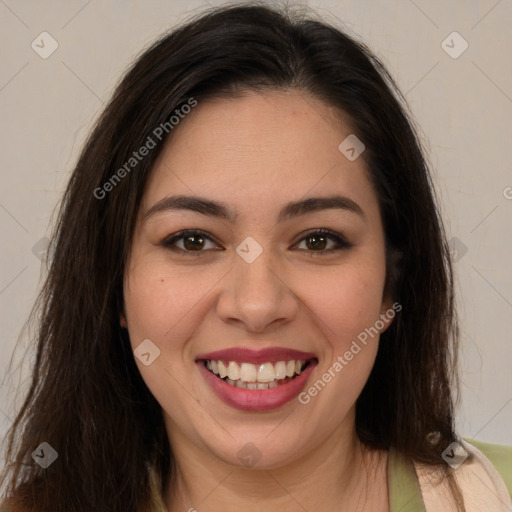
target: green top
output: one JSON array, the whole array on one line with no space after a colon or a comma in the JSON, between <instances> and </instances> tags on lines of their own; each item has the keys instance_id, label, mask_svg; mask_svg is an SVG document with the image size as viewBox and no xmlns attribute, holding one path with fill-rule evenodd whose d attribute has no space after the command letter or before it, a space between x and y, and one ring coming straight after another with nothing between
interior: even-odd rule
<instances>
[{"instance_id":1,"label":"green top","mask_svg":"<svg viewBox=\"0 0 512 512\"><path fill-rule=\"evenodd\" d=\"M390 508L390 512L426 512L418 479L415 470L413 462L405 458L393 449L389 450L388 469L388 483ZM503 479L512 498L512 446L506 446L487 443L466 439L466 441L478 449L489 459ZM9 512L8 509L3 508L0 512Z\"/></svg>"},{"instance_id":2,"label":"green top","mask_svg":"<svg viewBox=\"0 0 512 512\"><path fill-rule=\"evenodd\" d=\"M389 453L388 468L388 483L390 507L390 512L426 512L418 479L415 471L413 462L404 458L392 448ZM491 462L503 479L512 498L512 446L506 446L481 442L468 439L464 439L469 443L482 452Z\"/></svg>"}]
</instances>

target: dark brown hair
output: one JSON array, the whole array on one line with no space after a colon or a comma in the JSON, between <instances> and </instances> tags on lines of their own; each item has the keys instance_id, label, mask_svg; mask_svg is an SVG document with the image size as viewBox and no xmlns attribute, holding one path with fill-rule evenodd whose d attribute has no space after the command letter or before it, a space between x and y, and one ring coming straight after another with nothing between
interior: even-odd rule
<instances>
[{"instance_id":1,"label":"dark brown hair","mask_svg":"<svg viewBox=\"0 0 512 512\"><path fill-rule=\"evenodd\" d=\"M46 512L151 512L155 492L162 495L175 470L160 406L143 381L135 363L126 330L118 324L123 305L123 279L137 215L146 181L166 138L100 199L97 192L163 122L191 98L228 97L249 90L261 91L294 88L312 95L348 114L354 134L367 146L363 156L379 199L387 250L387 290L403 309L382 337L375 364L356 406L356 430L361 441L368 447L397 450L404 455L439 468L452 479L440 453L454 440L452 389L456 389L456 348L458 336L449 253L427 164L404 100L385 68L365 46L327 23L292 12L255 4L210 9L169 33L144 52L125 75L85 144L65 192L49 254L48 275L34 310L39 314L36 355L30 390L9 431L7 462L1 482L10 476L8 493L15 496L10 510ZM58 453L58 460L45 470L36 464L30 455L41 442L48 442Z\"/></svg>"}]
</instances>

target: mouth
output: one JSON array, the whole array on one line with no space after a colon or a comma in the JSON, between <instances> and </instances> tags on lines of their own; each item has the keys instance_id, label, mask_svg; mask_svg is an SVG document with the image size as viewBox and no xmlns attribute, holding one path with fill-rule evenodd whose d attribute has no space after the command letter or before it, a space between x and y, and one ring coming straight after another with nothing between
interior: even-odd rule
<instances>
[{"instance_id":1,"label":"mouth","mask_svg":"<svg viewBox=\"0 0 512 512\"><path fill-rule=\"evenodd\" d=\"M196 363L210 389L226 404L239 410L256 412L272 410L280 407L296 398L306 385L318 362L318 358L312 353L300 352L295 350L272 348L256 351L239 347L231 349L204 354L197 357Z\"/></svg>"},{"instance_id":2,"label":"mouth","mask_svg":"<svg viewBox=\"0 0 512 512\"><path fill-rule=\"evenodd\" d=\"M261 390L272 389L286 384L294 380L314 362L314 359L302 360L285 360L274 362L266 362L259 364L254 364L247 362L228 361L210 359L202 361L207 370L221 380L230 385L240 389L255 390Z\"/></svg>"}]
</instances>

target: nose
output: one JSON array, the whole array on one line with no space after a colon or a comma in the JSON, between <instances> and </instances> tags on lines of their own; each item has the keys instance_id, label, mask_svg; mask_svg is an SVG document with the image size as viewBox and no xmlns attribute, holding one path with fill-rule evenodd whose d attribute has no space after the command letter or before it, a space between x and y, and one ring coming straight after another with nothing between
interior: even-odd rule
<instances>
[{"instance_id":1,"label":"nose","mask_svg":"<svg viewBox=\"0 0 512 512\"><path fill-rule=\"evenodd\" d=\"M299 309L299 301L293 290L293 283L288 282L286 273L280 269L270 250L264 250L257 259L249 263L237 254L234 259L234 266L223 281L223 289L217 303L217 314L225 322L238 325L248 331L257 333L265 332L290 322L296 317Z\"/></svg>"}]
</instances>

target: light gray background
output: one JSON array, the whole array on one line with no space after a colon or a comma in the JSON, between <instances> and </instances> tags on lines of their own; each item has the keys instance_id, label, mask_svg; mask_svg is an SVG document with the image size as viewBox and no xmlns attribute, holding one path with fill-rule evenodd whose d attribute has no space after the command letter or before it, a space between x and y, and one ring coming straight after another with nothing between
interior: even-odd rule
<instances>
[{"instance_id":1,"label":"light gray background","mask_svg":"<svg viewBox=\"0 0 512 512\"><path fill-rule=\"evenodd\" d=\"M512 336L512 236L512 127L510 121L512 110L512 0L457 0L336 1L318 0L307 3L319 13L362 39L381 57L404 92L422 132L434 171L448 233L461 259L455 264L462 335L462 404L457 417L459 434L491 442L512 444ZM41 263L37 253L49 231L50 217L62 193L85 138L126 67L155 38L207 4L199 1L28 1L0 0L0 113L1 117L0 220L2 247L0 254L0 438L4 436L28 382L31 351L13 378L5 377L5 370L40 284ZM45 30L58 42L58 48L47 60L40 57L30 45ZM458 58L453 58L442 48L442 42L456 30L470 45ZM25 335L14 354L15 369L29 345ZM461 48L460 40L446 40L454 52Z\"/></svg>"}]
</instances>

